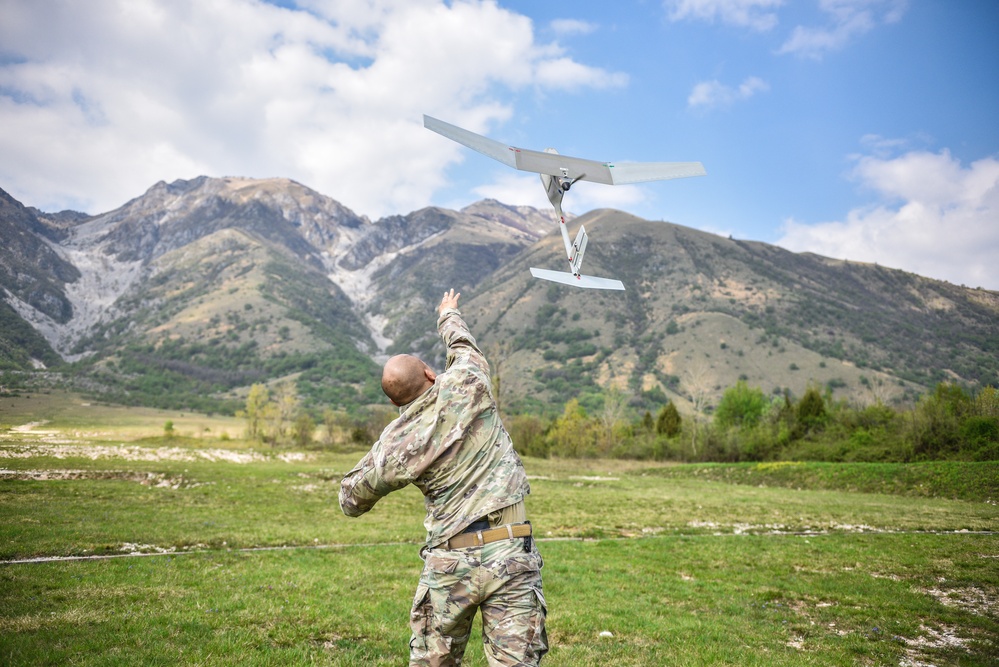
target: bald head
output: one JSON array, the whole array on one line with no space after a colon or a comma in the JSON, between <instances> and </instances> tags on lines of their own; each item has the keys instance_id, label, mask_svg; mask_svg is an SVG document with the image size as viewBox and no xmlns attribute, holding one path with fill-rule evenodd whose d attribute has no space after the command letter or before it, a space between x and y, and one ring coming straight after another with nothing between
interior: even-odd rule
<instances>
[{"instance_id":1,"label":"bald head","mask_svg":"<svg viewBox=\"0 0 999 667\"><path fill-rule=\"evenodd\" d=\"M405 405L413 401L433 385L437 375L423 361L412 355L403 354L394 356L387 361L383 369L382 382L382 388L387 397L397 406Z\"/></svg>"}]
</instances>

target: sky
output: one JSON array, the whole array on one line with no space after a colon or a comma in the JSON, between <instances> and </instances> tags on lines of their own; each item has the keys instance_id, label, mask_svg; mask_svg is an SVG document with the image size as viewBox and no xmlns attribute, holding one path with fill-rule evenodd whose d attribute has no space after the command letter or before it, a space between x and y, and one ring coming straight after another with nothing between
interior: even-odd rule
<instances>
[{"instance_id":1,"label":"sky","mask_svg":"<svg viewBox=\"0 0 999 667\"><path fill-rule=\"evenodd\" d=\"M159 182L203 176L289 177L373 219L434 205L457 209L483 198L548 208L537 175L511 169L422 128L424 113L515 146L604 161L701 161L708 176L629 186L579 183L562 203L573 214L610 207L723 235L836 258L870 262L972 287L999 290L999 4L993 0L647 0L541 2L531 0L0 0L0 187L25 204L48 212L70 209L96 214L115 209Z\"/></svg>"}]
</instances>

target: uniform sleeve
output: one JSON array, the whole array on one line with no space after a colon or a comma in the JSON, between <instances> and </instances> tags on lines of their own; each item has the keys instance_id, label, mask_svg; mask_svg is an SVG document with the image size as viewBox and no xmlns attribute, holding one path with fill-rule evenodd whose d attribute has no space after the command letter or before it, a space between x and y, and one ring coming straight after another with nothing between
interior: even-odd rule
<instances>
[{"instance_id":1,"label":"uniform sleeve","mask_svg":"<svg viewBox=\"0 0 999 667\"><path fill-rule=\"evenodd\" d=\"M412 477L396 458L382 452L379 440L365 457L342 479L339 495L339 503L344 514L351 517L357 517L371 510L377 501L389 493L405 486L413 481Z\"/></svg>"},{"instance_id":2,"label":"uniform sleeve","mask_svg":"<svg viewBox=\"0 0 999 667\"><path fill-rule=\"evenodd\" d=\"M438 329L447 350L446 368L450 368L459 358L467 359L471 364L481 369L488 378L489 369L488 364L484 356L477 346L476 342L457 309L447 308L440 315L438 321Z\"/></svg>"}]
</instances>

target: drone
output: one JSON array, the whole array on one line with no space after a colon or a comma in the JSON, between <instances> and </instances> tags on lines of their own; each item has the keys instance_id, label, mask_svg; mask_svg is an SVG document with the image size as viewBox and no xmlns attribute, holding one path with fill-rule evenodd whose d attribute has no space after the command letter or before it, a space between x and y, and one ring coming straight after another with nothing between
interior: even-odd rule
<instances>
[{"instance_id":1,"label":"drone","mask_svg":"<svg viewBox=\"0 0 999 667\"><path fill-rule=\"evenodd\" d=\"M701 162L614 163L594 161L559 154L554 148L547 148L544 152L513 147L424 114L424 127L513 168L539 174L549 200L555 210L569 263L570 272L531 268L532 275L537 278L582 288L624 290L622 281L581 274L581 267L588 240L584 226L580 226L574 241L570 239L561 205L565 195L577 181L588 181L610 185L628 184L707 175Z\"/></svg>"}]
</instances>

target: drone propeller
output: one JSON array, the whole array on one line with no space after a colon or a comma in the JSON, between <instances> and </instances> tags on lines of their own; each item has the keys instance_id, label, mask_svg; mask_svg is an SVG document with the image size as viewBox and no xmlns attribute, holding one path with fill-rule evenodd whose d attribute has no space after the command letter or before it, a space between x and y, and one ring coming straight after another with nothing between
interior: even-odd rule
<instances>
[{"instance_id":1,"label":"drone propeller","mask_svg":"<svg viewBox=\"0 0 999 667\"><path fill-rule=\"evenodd\" d=\"M574 183L586 176L587 174L583 173L571 180L562 181L560 185L563 192L567 192Z\"/></svg>"}]
</instances>

